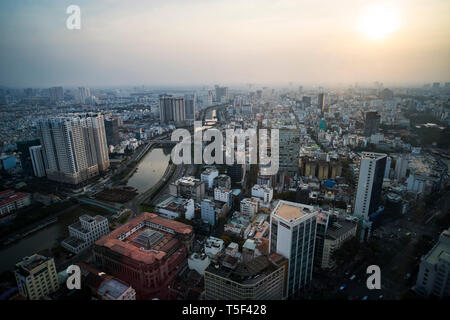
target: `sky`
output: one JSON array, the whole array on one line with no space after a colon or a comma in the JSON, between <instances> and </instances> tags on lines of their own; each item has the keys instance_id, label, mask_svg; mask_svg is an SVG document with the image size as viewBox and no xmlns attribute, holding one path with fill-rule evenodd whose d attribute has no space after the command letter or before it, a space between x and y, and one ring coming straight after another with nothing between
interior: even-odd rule
<instances>
[{"instance_id":1,"label":"sky","mask_svg":"<svg viewBox=\"0 0 450 320\"><path fill-rule=\"evenodd\" d=\"M347 84L380 82L399 85L450 81L450 0L409 0L389 1L353 0L155 0L0 0L0 85L22 87L146 85L198 85L247 83L264 84ZM81 30L70 30L66 28L67 6L79 5L81 12Z\"/></svg>"}]
</instances>

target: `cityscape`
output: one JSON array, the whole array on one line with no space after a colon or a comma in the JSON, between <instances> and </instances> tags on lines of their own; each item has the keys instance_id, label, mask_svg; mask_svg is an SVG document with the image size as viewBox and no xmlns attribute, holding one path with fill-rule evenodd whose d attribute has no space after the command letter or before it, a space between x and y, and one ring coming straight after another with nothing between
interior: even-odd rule
<instances>
[{"instance_id":1,"label":"cityscape","mask_svg":"<svg viewBox=\"0 0 450 320\"><path fill-rule=\"evenodd\" d=\"M420 47L413 66L395 67L395 59L386 62L386 67L367 66L367 73L347 72L341 74L331 65L313 60L321 79L307 67L303 78L300 65L297 79L291 71L283 78L279 62L245 78L246 62L235 68L232 58L222 60L223 66L211 67L223 55L191 57L197 49L156 39L167 46L148 58L149 66L142 66L142 58L128 39L110 56L99 54L107 43L61 38L63 50L73 51L66 42L74 41L83 52L78 59L54 46L50 60L56 65L47 68L46 49L37 48L32 58L18 52L19 44L15 39L0 62L5 71L0 80L0 300L16 301L31 300L174 300L178 301L281 300L447 300L450 296L450 74L448 22L437 19L429 22L431 31L445 22L443 42L420 66ZM51 31L50 38L61 33L91 37L96 5L81 1L74 11L65 13L70 2L58 4L60 31ZM387 7L382 8L364 35L382 51L400 27ZM2 31L9 40L16 24L26 38L39 17L13 23L2 14ZM21 12L41 9L7 1L0 6L18 18ZM258 13L275 17L296 6L289 1L280 1L286 6ZM68 28L64 21L81 11L81 27ZM223 4L224 16L210 26L219 30L232 5ZM196 23L186 21L186 38L195 38ZM167 8L163 6L150 14L165 19ZM140 15L129 26L138 38L143 30L136 30ZM435 11L450 5L432 1ZM188 7L184 4L170 4L167 10ZM199 65L196 77L195 61L203 58L209 61ZM271 81L267 76L273 68L280 68ZM241 55L256 54L243 45ZM109 63L116 58L116 77ZM230 20L242 23L242 12ZM203 14L194 0L194 14ZM122 64L120 57L129 49L129 55ZM97 68L91 62L98 49ZM33 40L22 48L34 50ZM70 60L76 65L63 69L63 65ZM178 29L178 25L167 31L168 37ZM117 41L129 31L117 32ZM235 80L229 77L239 67ZM159 57L167 49L167 60ZM362 61L355 57L356 70ZM136 10L144 10L144 4L138 4ZM238 47L241 35L235 35ZM143 73L135 73L138 64ZM214 75L205 78L208 69ZM229 34L219 33L226 40Z\"/></svg>"}]
</instances>

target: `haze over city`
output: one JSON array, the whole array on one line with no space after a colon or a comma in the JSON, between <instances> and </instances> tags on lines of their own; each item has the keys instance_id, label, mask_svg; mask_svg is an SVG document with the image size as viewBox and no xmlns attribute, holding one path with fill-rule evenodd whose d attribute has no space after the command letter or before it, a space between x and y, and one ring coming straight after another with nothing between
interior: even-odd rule
<instances>
[{"instance_id":1,"label":"haze over city","mask_svg":"<svg viewBox=\"0 0 450 320\"><path fill-rule=\"evenodd\" d=\"M252 83L285 85L290 82L306 85L370 83L377 81L394 85L422 84L426 82L448 81L450 45L449 22L450 2L441 0L423 1L287 1L255 0L235 1L211 0L183 1L76 1L81 10L81 30L68 30L65 25L67 17L66 8L75 1L13 1L7 0L0 3L0 28L1 68L0 85L21 87L62 85L69 86L86 85L93 86L130 85L200 85L220 82L226 84Z\"/></svg>"}]
</instances>

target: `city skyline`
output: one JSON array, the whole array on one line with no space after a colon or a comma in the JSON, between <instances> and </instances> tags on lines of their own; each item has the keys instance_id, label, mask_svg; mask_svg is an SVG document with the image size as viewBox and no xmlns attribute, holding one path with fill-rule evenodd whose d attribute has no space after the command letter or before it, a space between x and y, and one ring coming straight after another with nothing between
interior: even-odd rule
<instances>
[{"instance_id":1,"label":"city skyline","mask_svg":"<svg viewBox=\"0 0 450 320\"><path fill-rule=\"evenodd\" d=\"M316 300L322 305L350 300L448 301L450 290L450 1L438 0L314 0L122 0L0 0L0 230L0 299L11 305L27 300L57 301L146 300L152 311L162 311L166 317L273 316ZM153 300L172 300L170 307Z\"/></svg>"},{"instance_id":2,"label":"city skyline","mask_svg":"<svg viewBox=\"0 0 450 320\"><path fill-rule=\"evenodd\" d=\"M247 1L231 4L225 1L153 2L135 1L132 7L116 1L77 2L81 10L81 30L68 30L65 25L69 1L31 3L22 1L2 1L0 25L2 54L0 85L20 87L35 86L118 86L126 84L175 85L224 83L229 84L240 83L285 84L289 82L305 84L338 84L383 82L387 85L448 81L450 44L448 16L450 3L442 1L399 1L392 3L381 1L364 2L348 0L338 4L328 1L310 2L298 1Z\"/></svg>"}]
</instances>

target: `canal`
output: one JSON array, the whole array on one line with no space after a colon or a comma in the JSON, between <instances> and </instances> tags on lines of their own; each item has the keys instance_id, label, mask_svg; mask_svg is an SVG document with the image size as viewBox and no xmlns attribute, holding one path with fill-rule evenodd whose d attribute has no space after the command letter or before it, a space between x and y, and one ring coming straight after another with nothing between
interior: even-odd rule
<instances>
[{"instance_id":1,"label":"canal","mask_svg":"<svg viewBox=\"0 0 450 320\"><path fill-rule=\"evenodd\" d=\"M169 162L171 149L169 148L156 148L148 152L140 162L137 167L136 171L129 179L126 185L136 188L139 193L144 192L152 187L162 178L167 167Z\"/></svg>"},{"instance_id":2,"label":"canal","mask_svg":"<svg viewBox=\"0 0 450 320\"><path fill-rule=\"evenodd\" d=\"M59 246L60 241L68 236L68 226L78 220L78 217L84 214L94 215L99 213L87 211L87 208L78 207L58 217L58 221L24 238L5 247L0 250L0 273L9 270L13 269L15 264L20 261L23 257ZM127 185L137 188L139 193L143 192L155 185L162 177L169 163L171 149L155 148L148 152L140 162L135 173L129 179Z\"/></svg>"},{"instance_id":3,"label":"canal","mask_svg":"<svg viewBox=\"0 0 450 320\"><path fill-rule=\"evenodd\" d=\"M0 273L14 268L14 265L24 257L58 246L60 241L61 241L68 236L68 225L73 223L77 220L79 216L87 212L80 207L78 207L58 217L58 221L38 231L29 235L24 238L5 247L0 250Z\"/></svg>"}]
</instances>

